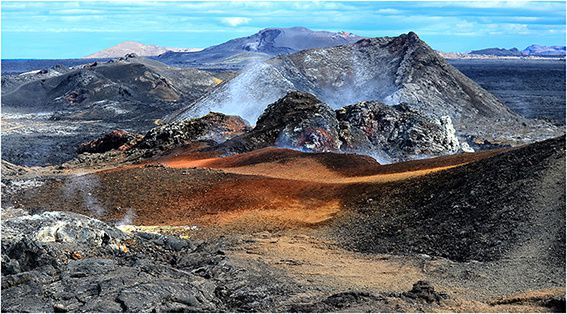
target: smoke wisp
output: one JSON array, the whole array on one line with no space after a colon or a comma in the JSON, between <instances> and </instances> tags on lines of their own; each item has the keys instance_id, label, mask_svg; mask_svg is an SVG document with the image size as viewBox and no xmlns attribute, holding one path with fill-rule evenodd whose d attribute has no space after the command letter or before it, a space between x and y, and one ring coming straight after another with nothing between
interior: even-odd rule
<instances>
[{"instance_id":1,"label":"smoke wisp","mask_svg":"<svg viewBox=\"0 0 567 314\"><path fill-rule=\"evenodd\" d=\"M128 208L126 213L124 214L123 218L118 221L115 225L117 227L128 225L132 225L134 220L136 217L135 211L131 208Z\"/></svg>"},{"instance_id":2,"label":"smoke wisp","mask_svg":"<svg viewBox=\"0 0 567 314\"><path fill-rule=\"evenodd\" d=\"M83 203L86 209L97 217L99 217L105 214L106 210L96 197L94 194L95 190L99 187L100 183L96 176L82 173L74 175L67 179L63 188L63 194L67 201L77 197L84 202Z\"/></svg>"}]
</instances>

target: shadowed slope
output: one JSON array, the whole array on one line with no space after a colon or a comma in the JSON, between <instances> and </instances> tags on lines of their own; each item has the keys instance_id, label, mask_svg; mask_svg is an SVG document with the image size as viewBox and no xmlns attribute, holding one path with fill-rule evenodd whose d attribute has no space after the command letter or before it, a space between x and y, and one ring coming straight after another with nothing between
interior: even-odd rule
<instances>
[{"instance_id":1,"label":"shadowed slope","mask_svg":"<svg viewBox=\"0 0 567 314\"><path fill-rule=\"evenodd\" d=\"M345 194L344 206L351 209L334 221L334 231L343 244L357 250L368 252L421 253L447 257L459 261L474 260L487 261L517 254L524 258L556 263L565 263L565 136L519 148L456 168L423 177L380 185L361 184L352 188L358 190L357 194Z\"/></svg>"}]
</instances>

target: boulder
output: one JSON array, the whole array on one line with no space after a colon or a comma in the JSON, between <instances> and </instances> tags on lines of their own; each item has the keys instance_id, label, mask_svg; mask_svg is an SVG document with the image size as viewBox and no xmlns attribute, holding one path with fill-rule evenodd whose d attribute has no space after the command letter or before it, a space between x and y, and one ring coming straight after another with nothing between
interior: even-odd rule
<instances>
[{"instance_id":1,"label":"boulder","mask_svg":"<svg viewBox=\"0 0 567 314\"><path fill-rule=\"evenodd\" d=\"M440 303L443 299L447 299L448 295L444 293L440 293L435 291L434 287L427 281L421 280L415 283L414 283L412 288L409 292L404 292L402 295L411 299L422 300L428 303Z\"/></svg>"},{"instance_id":2,"label":"boulder","mask_svg":"<svg viewBox=\"0 0 567 314\"><path fill-rule=\"evenodd\" d=\"M136 146L136 148L145 149L153 149L168 150L185 145L192 142L201 141L210 141L216 144L221 143L238 135L242 134L250 129L246 121L236 116L230 116L219 113L211 112L203 117L164 125L150 130Z\"/></svg>"},{"instance_id":3,"label":"boulder","mask_svg":"<svg viewBox=\"0 0 567 314\"><path fill-rule=\"evenodd\" d=\"M111 150L117 149L122 150L126 150L133 146L141 137L139 134L132 133L122 130L114 130L110 132L97 139L80 144L77 150L77 153L104 153Z\"/></svg>"}]
</instances>

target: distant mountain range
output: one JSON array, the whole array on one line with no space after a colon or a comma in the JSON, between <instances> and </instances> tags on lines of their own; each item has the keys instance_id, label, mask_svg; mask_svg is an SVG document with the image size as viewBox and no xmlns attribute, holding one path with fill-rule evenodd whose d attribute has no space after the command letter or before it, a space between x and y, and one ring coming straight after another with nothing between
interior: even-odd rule
<instances>
[{"instance_id":1,"label":"distant mountain range","mask_svg":"<svg viewBox=\"0 0 567 314\"><path fill-rule=\"evenodd\" d=\"M478 50L473 50L468 54L479 55L504 56L539 56L543 57L550 56L566 56L566 46L549 46L535 45L535 44L528 47L521 51L516 48L507 49L501 48L489 48Z\"/></svg>"},{"instance_id":2,"label":"distant mountain range","mask_svg":"<svg viewBox=\"0 0 567 314\"><path fill-rule=\"evenodd\" d=\"M330 47L354 43L364 38L350 33L342 32L315 31L302 27L293 27L291 28L269 28L247 37L237 38L215 46L210 47L198 52L177 52L169 51L159 56L156 60L172 65L206 68L241 68L247 64L257 61L262 61L278 55L285 55L306 49Z\"/></svg>"},{"instance_id":3,"label":"distant mountain range","mask_svg":"<svg viewBox=\"0 0 567 314\"><path fill-rule=\"evenodd\" d=\"M264 29L250 36L233 39L221 44L202 49L196 48L176 48L148 45L133 41L126 41L114 46L89 55L84 58L112 58L121 57L127 54L133 53L139 56L147 56L173 66L190 67L205 69L231 69L238 70L249 64L266 60L274 56L291 54L306 49L332 47L354 43L365 38L354 34L345 32L314 31L303 27L294 27L290 28L270 28ZM543 46L534 44L522 50L515 48L508 49L502 48L488 48L472 51L468 53L455 53L439 52L443 57L451 59L485 57L566 57L566 46Z\"/></svg>"},{"instance_id":4,"label":"distant mountain range","mask_svg":"<svg viewBox=\"0 0 567 314\"><path fill-rule=\"evenodd\" d=\"M169 51L176 52L192 52L202 50L199 48L177 48L165 47L154 45L147 45L139 42L133 41L125 41L123 42L111 47L86 56L83 58L111 58L122 57L128 54L134 53L139 56L157 56L161 54L165 53Z\"/></svg>"}]
</instances>

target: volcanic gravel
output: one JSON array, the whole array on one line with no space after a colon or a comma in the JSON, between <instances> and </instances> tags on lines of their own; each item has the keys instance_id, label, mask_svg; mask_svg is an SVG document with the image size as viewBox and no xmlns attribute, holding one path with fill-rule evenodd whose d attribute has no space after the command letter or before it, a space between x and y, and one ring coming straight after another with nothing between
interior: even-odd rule
<instances>
[{"instance_id":1,"label":"volcanic gravel","mask_svg":"<svg viewBox=\"0 0 567 314\"><path fill-rule=\"evenodd\" d=\"M331 223L334 235L344 246L358 251L403 254L423 253L448 258L457 261L491 261L521 254L523 258L541 261L542 268L548 263L557 266L565 265L565 137L560 137L509 151L496 156L442 172L408 180L378 185L361 184L346 192L343 214Z\"/></svg>"}]
</instances>

